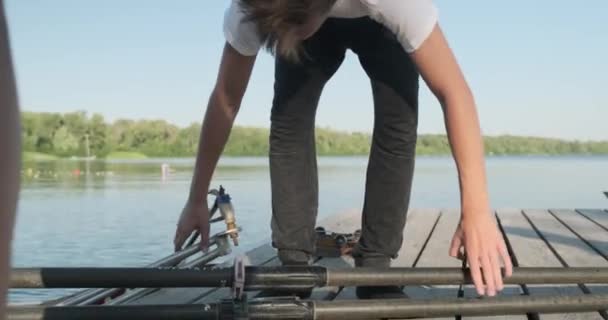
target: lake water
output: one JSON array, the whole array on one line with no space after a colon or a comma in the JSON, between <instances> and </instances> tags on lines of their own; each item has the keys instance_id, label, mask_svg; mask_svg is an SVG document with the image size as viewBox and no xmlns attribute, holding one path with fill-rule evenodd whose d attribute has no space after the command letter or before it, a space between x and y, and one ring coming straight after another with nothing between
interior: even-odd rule
<instances>
[{"instance_id":1,"label":"lake water","mask_svg":"<svg viewBox=\"0 0 608 320\"><path fill-rule=\"evenodd\" d=\"M63 161L25 164L13 252L13 267L68 266L143 266L171 253L175 223L187 196L193 165L193 159L156 159L131 161L97 161L93 162ZM600 192L608 189L608 157L602 156L584 157L491 157L487 159L488 180L493 208L608 208L608 201ZM224 158L216 174L212 187L223 185L232 197L237 215L237 221L244 229L241 235L241 244L234 252L246 251L268 240L270 229L270 195L269 172L266 158ZM366 160L362 157L332 158L319 158L320 206L319 218L358 208L362 205ZM458 208L459 196L457 177L453 160L448 157L419 157L417 161L411 208ZM9 297L11 303L23 303L36 302L66 294L67 290L12 290ZM170 165L172 173L167 179L161 179L161 166L164 162Z\"/></svg>"}]
</instances>

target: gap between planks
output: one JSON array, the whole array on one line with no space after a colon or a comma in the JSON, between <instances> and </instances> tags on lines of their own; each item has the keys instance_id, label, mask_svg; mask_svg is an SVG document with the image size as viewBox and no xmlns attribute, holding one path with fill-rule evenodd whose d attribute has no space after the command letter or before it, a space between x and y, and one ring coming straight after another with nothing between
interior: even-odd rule
<instances>
[{"instance_id":1,"label":"gap between planks","mask_svg":"<svg viewBox=\"0 0 608 320\"><path fill-rule=\"evenodd\" d=\"M559 220L550 211L546 210L534 209L536 210L523 210L523 215L529 222L536 233L545 243L558 260L563 267L601 267L608 266L608 261L601 256ZM591 226L598 227L573 211L569 212L573 219L578 219L578 232L595 232ZM585 293L597 293L606 292L606 286L579 284L579 288ZM599 313L604 319L608 319L608 315L605 310ZM570 217L568 220L572 221Z\"/></svg>"},{"instance_id":2,"label":"gap between planks","mask_svg":"<svg viewBox=\"0 0 608 320\"><path fill-rule=\"evenodd\" d=\"M497 212L500 223L513 250L517 262L520 267L563 267L563 265L544 240L538 234L529 220L525 217L520 209L504 209ZM550 295L582 294L581 289L575 285L525 285L530 294L535 296ZM601 320L602 318L598 312L587 312L583 313L544 314L540 314L541 319L555 320L576 319L586 319ZM547 212L546 217L551 218Z\"/></svg>"}]
</instances>

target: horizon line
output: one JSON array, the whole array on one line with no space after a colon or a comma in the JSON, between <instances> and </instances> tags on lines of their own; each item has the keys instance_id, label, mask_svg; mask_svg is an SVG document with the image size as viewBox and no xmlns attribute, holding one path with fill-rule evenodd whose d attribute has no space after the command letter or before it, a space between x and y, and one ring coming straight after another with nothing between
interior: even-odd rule
<instances>
[{"instance_id":1,"label":"horizon line","mask_svg":"<svg viewBox=\"0 0 608 320\"><path fill-rule=\"evenodd\" d=\"M194 121L185 125L181 125L166 119L157 117L148 118L144 117L138 119L125 117L108 117L100 112L92 112L84 110L78 110L61 112L57 111L32 111L21 108L19 113L48 114L58 114L62 115L74 113L84 113L88 119L94 115L99 115L104 118L104 122L110 125L122 120L133 121L163 121L180 129L184 129L193 125L202 125L203 117L198 122ZM605 143L608 143L608 139L593 139L571 138L567 138L551 136L537 135L506 133L485 134L482 129L482 138L497 138L504 137L525 138L540 139L555 140L563 142ZM325 125L315 125L315 129L322 129L338 133L356 134L356 133L369 135L373 134L373 127L371 130L357 129L341 129L335 128ZM270 121L267 126L243 124L237 124L236 121L232 128L246 128L268 130L270 129ZM447 137L446 132L418 132L418 136L440 136Z\"/></svg>"}]
</instances>

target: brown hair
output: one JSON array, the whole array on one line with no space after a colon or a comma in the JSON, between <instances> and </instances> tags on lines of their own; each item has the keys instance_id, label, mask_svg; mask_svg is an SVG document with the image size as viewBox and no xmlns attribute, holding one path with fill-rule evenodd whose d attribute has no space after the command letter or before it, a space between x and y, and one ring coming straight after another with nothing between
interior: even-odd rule
<instances>
[{"instance_id":1,"label":"brown hair","mask_svg":"<svg viewBox=\"0 0 608 320\"><path fill-rule=\"evenodd\" d=\"M320 14L324 14L330 10L337 0L241 0L240 4L245 13L246 19L250 21L254 21L257 25L260 33L264 39L265 47L273 54L277 53L280 55L293 61L298 61L302 53L300 42L293 34L293 27L304 25L310 18Z\"/></svg>"}]
</instances>

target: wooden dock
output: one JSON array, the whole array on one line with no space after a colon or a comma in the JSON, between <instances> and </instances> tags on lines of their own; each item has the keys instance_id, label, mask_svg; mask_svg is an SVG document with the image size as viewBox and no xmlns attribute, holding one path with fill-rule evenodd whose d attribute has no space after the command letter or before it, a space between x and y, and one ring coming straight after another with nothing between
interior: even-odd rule
<instances>
[{"instance_id":1,"label":"wooden dock","mask_svg":"<svg viewBox=\"0 0 608 320\"><path fill-rule=\"evenodd\" d=\"M505 238L515 267L608 267L608 211L601 209L542 209L500 209L495 212L497 220ZM398 257L393 263L393 267L460 267L462 262L448 255L449 244L454 233L459 216L457 210L423 209L414 209L409 212L404 234L404 242ZM228 288L212 289L188 289L177 288L159 290L128 304L173 304L214 302L221 298L229 297L230 292ZM576 285L535 285L507 286L500 295L529 295L533 296L562 294L599 293L608 293L608 285L588 285L583 283ZM476 297L476 292L472 285L464 286L427 286L405 287L404 291L410 298L451 297ZM514 316L474 317L477 318L508 319L608 319L608 315L605 310L596 312L561 314L525 314ZM360 227L360 214L356 213L339 214L319 223L327 229L336 232L352 232ZM253 265L278 265L275 251L269 243L250 251L248 255ZM353 288L324 288L314 291L311 299L337 300L356 299ZM316 264L332 267L347 267L353 265L353 261L347 257L319 259Z\"/></svg>"}]
</instances>

